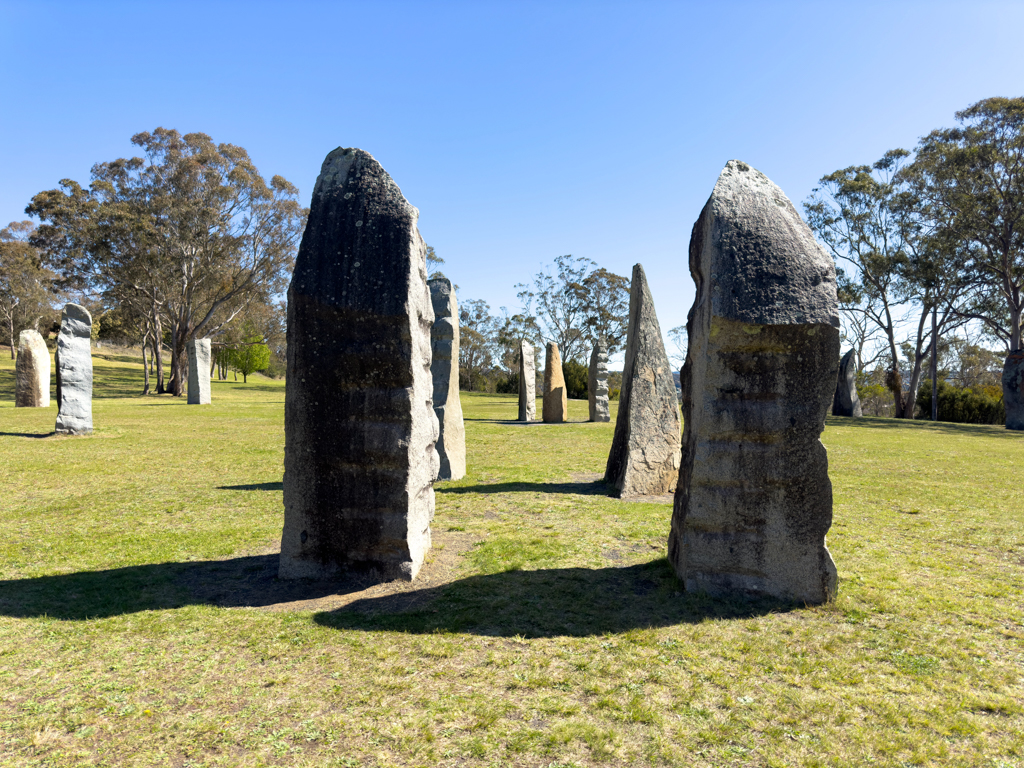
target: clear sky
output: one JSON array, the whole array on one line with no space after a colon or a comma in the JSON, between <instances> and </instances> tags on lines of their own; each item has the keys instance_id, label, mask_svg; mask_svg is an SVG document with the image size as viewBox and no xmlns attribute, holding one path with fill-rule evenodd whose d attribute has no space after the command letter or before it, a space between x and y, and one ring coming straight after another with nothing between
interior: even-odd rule
<instances>
[{"instance_id":1,"label":"clear sky","mask_svg":"<svg viewBox=\"0 0 1024 768\"><path fill-rule=\"evenodd\" d=\"M420 232L445 260L444 272L460 285L460 299L475 298L516 309L515 287L559 254L583 255L624 276L640 261L648 274L663 332L684 322L694 294L686 263L690 230L727 159L742 159L772 178L799 207L822 175L849 165L872 162L894 146L912 147L928 130L953 124L955 112L985 97L1024 95L1024 3L782 2L449 2L272 3L209 1L200 3L0 2L0 225L22 218L30 196L69 178L88 183L91 164L133 154L130 135L161 126L244 146L264 175L281 174L297 185L306 205L326 152L338 146L358 146L374 155L421 213Z\"/></svg>"}]
</instances>

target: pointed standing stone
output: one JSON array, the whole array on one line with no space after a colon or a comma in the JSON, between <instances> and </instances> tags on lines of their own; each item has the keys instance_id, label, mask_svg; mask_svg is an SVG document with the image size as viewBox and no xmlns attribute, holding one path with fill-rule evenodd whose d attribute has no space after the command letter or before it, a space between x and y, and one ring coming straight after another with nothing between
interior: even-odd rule
<instances>
[{"instance_id":1,"label":"pointed standing stone","mask_svg":"<svg viewBox=\"0 0 1024 768\"><path fill-rule=\"evenodd\" d=\"M633 269L630 296L630 307L626 351L614 438L607 462L605 481L610 487L612 495L623 497L664 494L674 488L677 480L680 458L680 414L674 379L663 341L651 294L642 266L637 263Z\"/></svg>"},{"instance_id":2,"label":"pointed standing stone","mask_svg":"<svg viewBox=\"0 0 1024 768\"><path fill-rule=\"evenodd\" d=\"M459 391L459 314L456 294L450 281L446 278L436 278L428 281L435 319L431 329L433 396L433 406L439 422L439 435L436 446L440 461L438 480L458 480L466 475L466 457L465 430Z\"/></svg>"},{"instance_id":3,"label":"pointed standing stone","mask_svg":"<svg viewBox=\"0 0 1024 768\"><path fill-rule=\"evenodd\" d=\"M91 333L92 321L90 313L82 306L75 304L67 304L62 312L61 325L57 341L56 354L58 409L55 432L65 434L87 434L93 430L91 403L93 376L91 354Z\"/></svg>"},{"instance_id":4,"label":"pointed standing stone","mask_svg":"<svg viewBox=\"0 0 1024 768\"><path fill-rule=\"evenodd\" d=\"M26 330L20 332L16 366L15 407L48 407L50 402L50 353L40 333L34 330Z\"/></svg>"},{"instance_id":5,"label":"pointed standing stone","mask_svg":"<svg viewBox=\"0 0 1024 768\"><path fill-rule=\"evenodd\" d=\"M778 597L812 604L827 601L836 591L836 569L824 541L832 520L832 495L826 451L819 438L837 381L840 339L834 261L819 245L785 194L762 174L742 162L728 162L692 231L688 261L697 292L687 321L688 349L682 376L685 407L683 453L668 549L671 563L688 591Z\"/></svg>"},{"instance_id":6,"label":"pointed standing stone","mask_svg":"<svg viewBox=\"0 0 1024 768\"><path fill-rule=\"evenodd\" d=\"M856 361L854 350L850 349L842 358L840 362L837 385L833 401L832 412L833 416L855 417L862 417L862 408L856 388Z\"/></svg>"},{"instance_id":7,"label":"pointed standing stone","mask_svg":"<svg viewBox=\"0 0 1024 768\"><path fill-rule=\"evenodd\" d=\"M519 353L519 398L518 421L533 422L536 418L536 397L535 393L536 385L535 354L533 346L525 341L521 341Z\"/></svg>"},{"instance_id":8,"label":"pointed standing stone","mask_svg":"<svg viewBox=\"0 0 1024 768\"><path fill-rule=\"evenodd\" d=\"M608 373L607 367L608 361L607 348L599 342L594 348L591 356L588 377L589 416L591 422L610 422L609 402Z\"/></svg>"},{"instance_id":9,"label":"pointed standing stone","mask_svg":"<svg viewBox=\"0 0 1024 768\"><path fill-rule=\"evenodd\" d=\"M543 388L543 422L548 423L561 423L567 421L567 393L561 361L559 348L555 342L547 343Z\"/></svg>"},{"instance_id":10,"label":"pointed standing stone","mask_svg":"<svg viewBox=\"0 0 1024 768\"><path fill-rule=\"evenodd\" d=\"M397 185L372 156L362 150L337 148L326 157L314 189L309 214L288 293L284 499L285 511L279 575L282 579L331 577L347 570L381 578L413 580L431 543L430 523L434 512L433 480L438 473L438 421L432 406L431 329L434 319L426 277L425 246L417 228L418 210L406 201Z\"/></svg>"},{"instance_id":11,"label":"pointed standing stone","mask_svg":"<svg viewBox=\"0 0 1024 768\"><path fill-rule=\"evenodd\" d=\"M211 339L193 339L186 343L189 364L187 404L211 404L211 385L210 381L211 359Z\"/></svg>"}]
</instances>

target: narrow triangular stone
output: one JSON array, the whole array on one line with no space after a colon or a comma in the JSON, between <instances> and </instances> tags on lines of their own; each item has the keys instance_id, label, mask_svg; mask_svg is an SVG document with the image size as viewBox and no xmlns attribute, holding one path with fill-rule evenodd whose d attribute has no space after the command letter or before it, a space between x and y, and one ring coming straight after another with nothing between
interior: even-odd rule
<instances>
[{"instance_id":1,"label":"narrow triangular stone","mask_svg":"<svg viewBox=\"0 0 1024 768\"><path fill-rule=\"evenodd\" d=\"M526 341L521 341L519 352L519 382L518 421L533 422L536 418L536 385L535 354L534 347Z\"/></svg>"},{"instance_id":2,"label":"narrow triangular stone","mask_svg":"<svg viewBox=\"0 0 1024 768\"><path fill-rule=\"evenodd\" d=\"M543 422L548 423L561 423L567 421L567 393L558 345L553 342L549 342L546 347L545 367L543 385Z\"/></svg>"},{"instance_id":3,"label":"narrow triangular stone","mask_svg":"<svg viewBox=\"0 0 1024 768\"><path fill-rule=\"evenodd\" d=\"M697 292L687 321L688 351L681 378L685 406L682 461L668 546L669 558L687 591L704 591L710 594L768 596L809 603L824 602L835 593L836 569L824 541L832 520L832 495L826 451L819 438L836 388L839 356L839 326L835 266L779 187L744 162L728 162L692 231L688 261Z\"/></svg>"},{"instance_id":4,"label":"narrow triangular stone","mask_svg":"<svg viewBox=\"0 0 1024 768\"><path fill-rule=\"evenodd\" d=\"M67 304L63 310L56 352L58 414L54 431L63 434L89 434L93 429L91 401L93 381L93 369L91 357L91 340L92 318L86 307L75 304Z\"/></svg>"},{"instance_id":5,"label":"narrow triangular stone","mask_svg":"<svg viewBox=\"0 0 1024 768\"><path fill-rule=\"evenodd\" d=\"M50 375L51 367L50 354L46 344L40 333L35 330L25 330L20 332L16 364L15 407L48 407L50 403Z\"/></svg>"},{"instance_id":6,"label":"narrow triangular stone","mask_svg":"<svg viewBox=\"0 0 1024 768\"><path fill-rule=\"evenodd\" d=\"M608 354L606 345L599 343L594 346L590 360L588 375L588 393L590 422L610 422L608 376Z\"/></svg>"},{"instance_id":7,"label":"narrow triangular stone","mask_svg":"<svg viewBox=\"0 0 1024 768\"><path fill-rule=\"evenodd\" d=\"M434 512L433 480L438 472L438 422L432 406L431 329L434 319L426 275L425 246L417 228L418 213L375 159L360 149L336 149L327 156L315 186L308 219L288 292L284 499L285 513L279 572L280 578L329 577L348 570L386 579L416 577L431 542L430 522Z\"/></svg>"},{"instance_id":8,"label":"narrow triangular stone","mask_svg":"<svg viewBox=\"0 0 1024 768\"><path fill-rule=\"evenodd\" d=\"M431 329L433 396L433 406L439 422L439 435L436 445L440 460L438 480L458 480L466 475L466 450L464 421L459 392L459 315L456 295L451 281L442 277L428 281L435 319Z\"/></svg>"},{"instance_id":9,"label":"narrow triangular stone","mask_svg":"<svg viewBox=\"0 0 1024 768\"><path fill-rule=\"evenodd\" d=\"M630 305L625 360L614 436L606 467L605 481L612 495L622 497L663 494L673 490L677 481L680 458L680 413L674 380L658 322L652 297L642 266L637 263L633 269L630 293Z\"/></svg>"},{"instance_id":10,"label":"narrow triangular stone","mask_svg":"<svg viewBox=\"0 0 1024 768\"><path fill-rule=\"evenodd\" d=\"M840 359L837 385L833 401L832 412L833 416L855 417L862 417L862 408L856 388L856 376L857 370L855 352L852 348Z\"/></svg>"}]
</instances>

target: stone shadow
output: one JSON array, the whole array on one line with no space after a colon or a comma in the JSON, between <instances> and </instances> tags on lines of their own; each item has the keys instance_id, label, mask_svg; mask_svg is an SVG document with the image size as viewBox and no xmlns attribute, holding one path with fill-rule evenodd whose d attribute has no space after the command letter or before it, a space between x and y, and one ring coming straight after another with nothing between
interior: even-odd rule
<instances>
[{"instance_id":1,"label":"stone shadow","mask_svg":"<svg viewBox=\"0 0 1024 768\"><path fill-rule=\"evenodd\" d=\"M216 489L223 490L252 491L283 491L283 481L270 482L253 484L232 485L222 486L216 486Z\"/></svg>"},{"instance_id":2,"label":"stone shadow","mask_svg":"<svg viewBox=\"0 0 1024 768\"><path fill-rule=\"evenodd\" d=\"M967 424L947 422L934 422L918 419L910 420L880 417L862 417L858 418L827 416L825 426L838 427L850 427L885 430L900 429L919 429L940 434L954 435L996 437L1014 439L1024 439L1024 432L1005 429L1004 425Z\"/></svg>"},{"instance_id":3,"label":"stone shadow","mask_svg":"<svg viewBox=\"0 0 1024 768\"><path fill-rule=\"evenodd\" d=\"M0 432L0 437L16 437L40 439L52 437L56 434L54 431L43 433L28 433L6 432Z\"/></svg>"},{"instance_id":4,"label":"stone shadow","mask_svg":"<svg viewBox=\"0 0 1024 768\"><path fill-rule=\"evenodd\" d=\"M435 494L468 494L475 493L484 494L515 493L520 492L569 494L586 495L607 495L607 488L603 480L576 481L560 483L552 482L548 483L538 482L509 482L450 487L435 487Z\"/></svg>"}]
</instances>

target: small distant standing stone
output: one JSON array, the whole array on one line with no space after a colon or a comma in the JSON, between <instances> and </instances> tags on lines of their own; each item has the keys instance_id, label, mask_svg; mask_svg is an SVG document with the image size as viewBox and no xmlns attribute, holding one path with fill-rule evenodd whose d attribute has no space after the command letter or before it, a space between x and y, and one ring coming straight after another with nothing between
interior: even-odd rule
<instances>
[{"instance_id":1,"label":"small distant standing stone","mask_svg":"<svg viewBox=\"0 0 1024 768\"><path fill-rule=\"evenodd\" d=\"M210 380L211 360L211 339L205 338L203 339L192 339L187 344L189 367L188 381L187 404L211 404L211 384Z\"/></svg>"},{"instance_id":2,"label":"small distant standing stone","mask_svg":"<svg viewBox=\"0 0 1024 768\"><path fill-rule=\"evenodd\" d=\"M637 263L633 269L630 293L630 307L625 360L614 436L606 467L605 481L613 495L621 497L662 494L671 491L676 485L680 463L680 413L673 374L664 345L651 293L642 266Z\"/></svg>"},{"instance_id":3,"label":"small distant standing stone","mask_svg":"<svg viewBox=\"0 0 1024 768\"><path fill-rule=\"evenodd\" d=\"M435 318L431 331L433 394L433 406L439 422L439 435L436 445L440 460L438 480L458 480L466 475L466 451L464 422L459 391L459 313L456 295L451 282L446 278L436 278L428 281Z\"/></svg>"},{"instance_id":4,"label":"small distant standing stone","mask_svg":"<svg viewBox=\"0 0 1024 768\"><path fill-rule=\"evenodd\" d=\"M46 344L39 332L34 330L25 330L20 333L16 367L15 407L48 407L50 402L50 354Z\"/></svg>"},{"instance_id":5,"label":"small distant standing stone","mask_svg":"<svg viewBox=\"0 0 1024 768\"><path fill-rule=\"evenodd\" d=\"M288 291L284 498L285 513L279 571L280 579L329 578L346 572L366 574L371 579L415 579L430 547L435 500L432 483L439 470L439 457L435 448L439 427L433 407L433 379L431 373L431 328L434 318L426 271L426 247L417 228L418 210L407 202L396 183L370 154L355 148L338 148L327 155L313 191L310 211Z\"/></svg>"},{"instance_id":6,"label":"small distant standing stone","mask_svg":"<svg viewBox=\"0 0 1024 768\"><path fill-rule=\"evenodd\" d=\"M588 393L590 422L610 422L608 375L608 354L606 345L599 343L594 346L591 356L588 377Z\"/></svg>"},{"instance_id":7,"label":"small distant standing stone","mask_svg":"<svg viewBox=\"0 0 1024 768\"><path fill-rule=\"evenodd\" d=\"M548 423L561 423L567 421L567 393L558 345L553 342L548 342L546 349L546 355L543 385L543 422Z\"/></svg>"},{"instance_id":8,"label":"small distant standing stone","mask_svg":"<svg viewBox=\"0 0 1024 768\"><path fill-rule=\"evenodd\" d=\"M1024 349L1020 349L1010 353L1005 359L1002 377L1002 386L1006 417L1005 425L1006 429L1015 430L1024 430Z\"/></svg>"},{"instance_id":9,"label":"small distant standing stone","mask_svg":"<svg viewBox=\"0 0 1024 768\"><path fill-rule=\"evenodd\" d=\"M61 434L77 435L90 433L93 428L91 402L92 395L93 373L91 354L91 334L92 320L89 311L77 304L67 304L63 310L56 351L58 410L55 431Z\"/></svg>"},{"instance_id":10,"label":"small distant standing stone","mask_svg":"<svg viewBox=\"0 0 1024 768\"><path fill-rule=\"evenodd\" d=\"M531 422L536 419L536 385L535 354L534 347L526 341L521 341L519 352L519 388L518 421Z\"/></svg>"},{"instance_id":11,"label":"small distant standing stone","mask_svg":"<svg viewBox=\"0 0 1024 768\"><path fill-rule=\"evenodd\" d=\"M681 381L685 406L682 461L668 546L669 559L686 590L714 595L765 596L818 604L835 595L837 572L824 540L832 520L832 494L826 450L819 439L837 382L840 338L835 266L785 194L768 178L743 162L729 161L692 230L688 262L697 290L687 321L688 348Z\"/></svg>"},{"instance_id":12,"label":"small distant standing stone","mask_svg":"<svg viewBox=\"0 0 1024 768\"><path fill-rule=\"evenodd\" d=\"M861 403L856 388L856 360L855 353L852 348L842 357L839 367L837 386L833 402L832 411L832 416L855 417L859 418L863 415Z\"/></svg>"}]
</instances>

